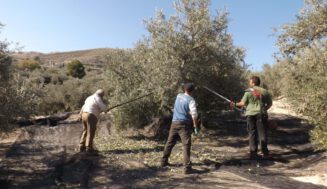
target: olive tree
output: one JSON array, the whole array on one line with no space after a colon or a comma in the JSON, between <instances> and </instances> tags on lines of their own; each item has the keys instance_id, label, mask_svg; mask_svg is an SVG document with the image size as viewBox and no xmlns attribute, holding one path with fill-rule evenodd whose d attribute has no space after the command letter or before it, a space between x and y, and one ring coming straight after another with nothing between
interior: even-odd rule
<instances>
[{"instance_id":1,"label":"olive tree","mask_svg":"<svg viewBox=\"0 0 327 189\"><path fill-rule=\"evenodd\" d=\"M235 97L242 89L243 74L245 69L243 62L244 56L244 50L233 45L232 36L227 32L228 24L228 13L224 12L220 12L215 16L211 16L209 10L210 0L179 0L174 3L176 13L167 18L162 11L156 12L156 17L145 20L145 25L149 35L140 40L127 58L117 59L110 59L108 74L115 82L121 98L135 97L150 90L154 92L153 96L147 98L142 101L142 106L139 102L116 111L125 116L125 124L132 124L137 125L141 123L129 118L148 116L146 117L150 118L163 113L173 105L174 98L180 90L181 83L188 82L192 82L197 86L195 94L200 109L205 110L213 108L219 108L217 102L222 102L200 87L205 85L214 89L229 97Z\"/></svg>"},{"instance_id":2,"label":"olive tree","mask_svg":"<svg viewBox=\"0 0 327 189\"><path fill-rule=\"evenodd\" d=\"M33 113L34 107L34 96L33 91L29 90L24 83L24 81L19 75L14 73L11 64L13 59L9 55L9 50L8 45L10 44L6 41L0 41L0 102L1 106L0 113L0 132L7 132L14 128L14 120L20 117L25 117ZM0 22L0 30L2 26Z\"/></svg>"},{"instance_id":3,"label":"olive tree","mask_svg":"<svg viewBox=\"0 0 327 189\"><path fill-rule=\"evenodd\" d=\"M203 109L217 107L214 101L214 97L202 89L201 86L208 86L229 97L234 97L241 89L242 78L245 67L243 63L244 55L244 50L233 45L232 36L227 32L228 24L228 12L218 12L216 16L211 16L209 9L210 1L206 0L194 1L196 0L181 0L175 2L174 6L176 13L167 19L162 11L158 11L155 18L152 18L145 21L146 27L149 32L149 37L139 42L135 49L134 60L146 70L145 79L150 86L154 88L161 87L161 104L164 105L172 104L177 91L180 90L181 83L192 82L197 86L196 96L198 100L199 106Z\"/></svg>"},{"instance_id":4,"label":"olive tree","mask_svg":"<svg viewBox=\"0 0 327 189\"><path fill-rule=\"evenodd\" d=\"M279 36L277 44L280 46L280 55L279 59L284 63L284 70L283 74L285 78L283 93L289 97L301 113L310 117L312 121L316 126L312 133L312 140L321 148L327 148L327 64L327 39L327 3L323 0L311 0L306 2L304 7L297 17L297 20L293 23L282 26L282 32Z\"/></svg>"}]
</instances>

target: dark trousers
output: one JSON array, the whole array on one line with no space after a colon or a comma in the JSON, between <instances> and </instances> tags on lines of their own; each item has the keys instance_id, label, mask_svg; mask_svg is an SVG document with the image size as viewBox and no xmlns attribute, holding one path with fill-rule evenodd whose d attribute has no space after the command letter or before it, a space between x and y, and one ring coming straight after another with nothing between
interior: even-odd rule
<instances>
[{"instance_id":1,"label":"dark trousers","mask_svg":"<svg viewBox=\"0 0 327 189\"><path fill-rule=\"evenodd\" d=\"M247 117L247 124L249 136L249 139L250 153L255 154L257 153L258 149L258 144L260 144L261 150L261 151L263 154L267 154L269 152L267 146L267 124L268 118L266 115L256 114L258 115L248 116Z\"/></svg>"},{"instance_id":2,"label":"dark trousers","mask_svg":"<svg viewBox=\"0 0 327 189\"><path fill-rule=\"evenodd\" d=\"M191 168L190 153L191 155L191 140L192 126L188 124L184 123L180 123L172 122L171 127L169 133L168 139L165 146L163 155L162 162L168 162L171 152L177 141L180 136L181 140L183 146L184 166L187 170L187 168Z\"/></svg>"},{"instance_id":3,"label":"dark trousers","mask_svg":"<svg viewBox=\"0 0 327 189\"><path fill-rule=\"evenodd\" d=\"M86 149L93 149L93 140L95 135L96 129L97 120L96 116L90 113L84 112L83 111L82 118L83 130L82 135L80 141L80 147L86 147Z\"/></svg>"}]
</instances>

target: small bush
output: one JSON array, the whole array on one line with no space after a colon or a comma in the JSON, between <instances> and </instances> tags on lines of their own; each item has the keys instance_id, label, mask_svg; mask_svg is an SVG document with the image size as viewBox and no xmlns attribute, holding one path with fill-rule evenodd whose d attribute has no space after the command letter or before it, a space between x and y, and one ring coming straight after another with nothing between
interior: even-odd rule
<instances>
[{"instance_id":1,"label":"small bush","mask_svg":"<svg viewBox=\"0 0 327 189\"><path fill-rule=\"evenodd\" d=\"M44 115L44 114L48 115L60 112L65 112L79 110L83 105L85 100L88 96L92 94L99 88L103 88L103 83L98 80L102 80L97 77L91 78L85 77L81 80L76 78L72 78L66 81L59 85L57 84L51 83L45 86L38 91L40 91L39 95L41 100L38 105L37 109L38 113Z\"/></svg>"},{"instance_id":2,"label":"small bush","mask_svg":"<svg viewBox=\"0 0 327 189\"><path fill-rule=\"evenodd\" d=\"M85 68L83 64L78 60L74 60L70 62L67 65L67 75L77 78L82 78L86 75L85 70Z\"/></svg>"},{"instance_id":3,"label":"small bush","mask_svg":"<svg viewBox=\"0 0 327 189\"><path fill-rule=\"evenodd\" d=\"M23 69L23 70L27 69L33 71L33 70L41 68L40 64L39 64L40 62L36 59L30 60L32 59L24 59L26 60L22 60L17 64L19 65L17 65L19 69Z\"/></svg>"}]
</instances>

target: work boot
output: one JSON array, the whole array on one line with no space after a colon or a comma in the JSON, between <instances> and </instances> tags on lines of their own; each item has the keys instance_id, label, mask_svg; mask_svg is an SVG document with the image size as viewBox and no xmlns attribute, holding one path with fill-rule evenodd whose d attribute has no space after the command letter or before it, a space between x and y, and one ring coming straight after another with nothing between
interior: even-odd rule
<instances>
[{"instance_id":1,"label":"work boot","mask_svg":"<svg viewBox=\"0 0 327 189\"><path fill-rule=\"evenodd\" d=\"M250 152L250 155L249 156L250 160L255 160L259 159L259 157L257 153L258 152Z\"/></svg>"},{"instance_id":2,"label":"work boot","mask_svg":"<svg viewBox=\"0 0 327 189\"><path fill-rule=\"evenodd\" d=\"M92 148L87 148L86 151L87 155L98 156L99 154L100 153L96 150Z\"/></svg>"},{"instance_id":3,"label":"work boot","mask_svg":"<svg viewBox=\"0 0 327 189\"><path fill-rule=\"evenodd\" d=\"M160 167L164 167L171 166L171 164L167 161L161 161Z\"/></svg>"},{"instance_id":4,"label":"work boot","mask_svg":"<svg viewBox=\"0 0 327 189\"><path fill-rule=\"evenodd\" d=\"M79 152L85 152L86 151L86 147L84 146L79 146Z\"/></svg>"},{"instance_id":5,"label":"work boot","mask_svg":"<svg viewBox=\"0 0 327 189\"><path fill-rule=\"evenodd\" d=\"M268 152L266 153L264 153L261 155L262 159L268 159L272 157L270 153Z\"/></svg>"}]
</instances>

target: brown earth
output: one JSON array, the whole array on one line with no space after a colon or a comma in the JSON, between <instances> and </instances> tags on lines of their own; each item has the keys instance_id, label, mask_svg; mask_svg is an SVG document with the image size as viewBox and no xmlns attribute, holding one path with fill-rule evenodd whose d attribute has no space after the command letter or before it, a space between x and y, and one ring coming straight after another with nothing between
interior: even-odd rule
<instances>
[{"instance_id":1,"label":"brown earth","mask_svg":"<svg viewBox=\"0 0 327 189\"><path fill-rule=\"evenodd\" d=\"M14 59L14 63L16 63L24 59L32 59L36 57L38 57L42 63L43 68L44 67L51 67L53 68L60 67L69 62L76 59L80 61L85 65L87 65L93 68L99 67L103 67L104 66L104 62L106 62L106 56L110 56L114 53L120 51L120 49L104 48L99 48L97 49L91 49L74 51L66 52L56 52L48 53L30 52L26 52L12 53L11 55Z\"/></svg>"},{"instance_id":2,"label":"brown earth","mask_svg":"<svg viewBox=\"0 0 327 189\"><path fill-rule=\"evenodd\" d=\"M96 141L97 148L100 152L98 156L89 156L75 152L81 130L80 124L64 124L53 127L43 126L32 126L21 128L0 141L0 188L115 188L119 189L132 188L283 188L287 189L294 188L302 189L321 188L327 188L327 162L324 151L315 151L309 139L309 132L315 126L309 125L304 118L293 116L276 111L280 106L276 102L270 114L270 119L275 120L278 126L276 130L269 130L269 147L272 153L272 158L265 160L249 160L247 155L248 149L247 133L244 118L224 115L214 116L206 118L203 129L199 135L193 137L192 156L193 167L198 171L194 174L186 175L182 174L182 147L179 142L173 150L170 160L172 167L160 168L159 164L165 141L159 141L141 136L135 132L126 132L119 134L109 127L109 121L103 120L99 125Z\"/></svg>"}]
</instances>

